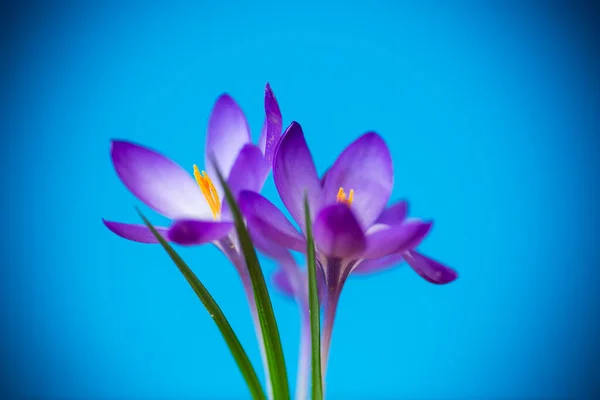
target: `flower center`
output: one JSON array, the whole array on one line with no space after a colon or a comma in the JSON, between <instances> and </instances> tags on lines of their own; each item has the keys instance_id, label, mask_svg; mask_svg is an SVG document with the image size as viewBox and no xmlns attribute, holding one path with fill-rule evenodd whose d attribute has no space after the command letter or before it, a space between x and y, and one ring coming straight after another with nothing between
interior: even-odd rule
<instances>
[{"instance_id":1,"label":"flower center","mask_svg":"<svg viewBox=\"0 0 600 400\"><path fill-rule=\"evenodd\" d=\"M213 219L216 220L221 211L221 205L219 197L215 187L212 181L208 176L205 171L200 172L199 168L195 165L193 166L194 172L194 177L200 188L211 210L213 215Z\"/></svg>"},{"instance_id":2,"label":"flower center","mask_svg":"<svg viewBox=\"0 0 600 400\"><path fill-rule=\"evenodd\" d=\"M346 193L342 187L340 187L337 196L337 202L347 204L349 207L352 204L354 195L354 190L350 189L348 196L349 197L346 197Z\"/></svg>"}]
</instances>

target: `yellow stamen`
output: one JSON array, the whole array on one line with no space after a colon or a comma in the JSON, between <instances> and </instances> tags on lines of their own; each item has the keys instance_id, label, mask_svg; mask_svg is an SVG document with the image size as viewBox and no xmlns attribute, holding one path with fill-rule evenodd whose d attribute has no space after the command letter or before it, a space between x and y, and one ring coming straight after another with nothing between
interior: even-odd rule
<instances>
[{"instance_id":1,"label":"yellow stamen","mask_svg":"<svg viewBox=\"0 0 600 400\"><path fill-rule=\"evenodd\" d=\"M194 172L194 176L213 214L213 220L217 218L221 211L221 205L219 197L215 187L212 181L208 176L205 171L200 172L199 168L195 165L193 166Z\"/></svg>"},{"instance_id":2,"label":"yellow stamen","mask_svg":"<svg viewBox=\"0 0 600 400\"><path fill-rule=\"evenodd\" d=\"M347 196L346 198L346 193L342 187L340 187L337 196L337 202L344 203L348 205L349 207L352 204L354 195L354 191L352 188L349 192L348 198Z\"/></svg>"}]
</instances>

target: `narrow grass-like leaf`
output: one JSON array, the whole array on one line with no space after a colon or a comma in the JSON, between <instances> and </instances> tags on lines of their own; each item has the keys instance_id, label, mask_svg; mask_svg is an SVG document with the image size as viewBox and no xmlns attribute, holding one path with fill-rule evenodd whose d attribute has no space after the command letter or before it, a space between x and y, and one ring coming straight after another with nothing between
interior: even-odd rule
<instances>
[{"instance_id":1,"label":"narrow grass-like leaf","mask_svg":"<svg viewBox=\"0 0 600 400\"><path fill-rule=\"evenodd\" d=\"M187 265L184 261L156 230L146 217L138 210L136 210L146 225L162 246L188 282L213 319L219 329L229 348L247 384L253 399L260 400L266 400L266 397L255 370L250 360L224 314L214 299L205 287ZM206 364L211 362L209 360L205 360Z\"/></svg>"},{"instance_id":2,"label":"narrow grass-like leaf","mask_svg":"<svg viewBox=\"0 0 600 400\"><path fill-rule=\"evenodd\" d=\"M311 335L312 365L312 400L322 400L323 396L320 343L320 309L317 285L317 277L314 241L312 233L312 227L308 199L306 195L304 199L307 243L307 264L308 280L309 308Z\"/></svg>"},{"instance_id":3,"label":"narrow grass-like leaf","mask_svg":"<svg viewBox=\"0 0 600 400\"><path fill-rule=\"evenodd\" d=\"M217 166L215 165L218 177L223 188L232 215L234 220L239 242L242 250L251 280L261 328L263 334L264 346L268 362L273 395L275 400L290 400L289 386L285 362L278 327L270 298L260 264L242 215L231 191Z\"/></svg>"}]
</instances>

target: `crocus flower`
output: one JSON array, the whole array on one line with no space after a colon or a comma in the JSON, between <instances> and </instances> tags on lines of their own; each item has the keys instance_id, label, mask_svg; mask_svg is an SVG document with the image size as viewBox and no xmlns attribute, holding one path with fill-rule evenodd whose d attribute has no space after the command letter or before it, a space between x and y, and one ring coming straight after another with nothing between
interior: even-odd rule
<instances>
[{"instance_id":1,"label":"crocus flower","mask_svg":"<svg viewBox=\"0 0 600 400\"><path fill-rule=\"evenodd\" d=\"M213 162L218 166L235 197L243 190L260 192L270 171L275 149L282 132L282 118L278 103L268 83L265 89L265 119L258 146L251 143L250 131L244 114L233 98L226 94L219 97L215 104L209 119L206 141L204 167L203 172L195 165L191 168L193 175L170 159L151 149L127 141L112 141L110 153L116 173L123 183L137 198L160 214L172 220L170 227L156 227L157 231L168 241L183 245L198 245L211 243L220 249L234 265L241 276L254 320L265 363L263 344L251 282L235 233L234 224L223 195L224 191L218 180ZM125 223L103 220L104 224L114 233L124 238L141 243L159 243L145 225Z\"/></svg>"},{"instance_id":2,"label":"crocus flower","mask_svg":"<svg viewBox=\"0 0 600 400\"><path fill-rule=\"evenodd\" d=\"M318 175L300 125L294 121L287 129L276 150L273 167L274 182L283 203L302 231L305 233L304 196L308 199L315 243L317 262L323 270L327 291L323 329L322 358L325 370L327 362L334 317L342 287L349 274L364 262L401 257L422 277L432 283L441 284L453 281L457 276L455 271L414 250L431 230L432 222L406 218L405 201L386 208L393 187L393 170L390 152L382 138L374 132L365 133L346 148L321 180ZM269 240L296 251L305 252L305 236L297 230L277 207L259 194L247 191L240 193L240 205L253 231L265 236Z\"/></svg>"}]
</instances>

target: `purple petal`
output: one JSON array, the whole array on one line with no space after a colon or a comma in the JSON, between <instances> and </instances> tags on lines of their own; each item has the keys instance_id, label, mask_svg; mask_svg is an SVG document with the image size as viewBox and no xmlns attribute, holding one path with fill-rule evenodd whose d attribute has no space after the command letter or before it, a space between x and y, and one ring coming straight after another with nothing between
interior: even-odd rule
<instances>
[{"instance_id":1,"label":"purple petal","mask_svg":"<svg viewBox=\"0 0 600 400\"><path fill-rule=\"evenodd\" d=\"M278 269L273 277L275 286L289 296L302 296L301 290L305 288L303 285L305 284L303 273L299 268L291 252L284 247L264 238L262 235L256 235L251 231L253 243L259 250L275 260L278 265Z\"/></svg>"},{"instance_id":2,"label":"purple petal","mask_svg":"<svg viewBox=\"0 0 600 400\"><path fill-rule=\"evenodd\" d=\"M260 192L263 186L269 171L268 166L259 148L252 144L247 144L241 150L231 170L228 181L229 188L236 199L241 191L247 190L251 191ZM229 208L226 199L221 195L222 203L222 218L227 219L230 215Z\"/></svg>"},{"instance_id":3,"label":"purple petal","mask_svg":"<svg viewBox=\"0 0 600 400\"><path fill-rule=\"evenodd\" d=\"M145 225L135 224L129 224L103 220L102 221L109 230L121 237L136 242L150 244L155 244L159 242L150 230ZM154 227L158 232L166 241L170 241L168 238L168 228L162 227Z\"/></svg>"},{"instance_id":4,"label":"purple petal","mask_svg":"<svg viewBox=\"0 0 600 400\"><path fill-rule=\"evenodd\" d=\"M382 226L382 229L372 229L372 231L367 233L366 239L367 241L367 247L362 258L371 259L375 259L411 249L417 246L429 232L432 226L432 222L424 222L416 220L397 225L391 226ZM379 227L375 224L374 227Z\"/></svg>"},{"instance_id":5,"label":"purple petal","mask_svg":"<svg viewBox=\"0 0 600 400\"><path fill-rule=\"evenodd\" d=\"M364 228L370 227L384 209L390 196L393 184L393 172L391 155L383 139L374 132L370 132L357 139L344 150L328 172L323 191L324 202L328 204L335 201L340 188L343 188L345 192L354 191L354 199L352 205L353 210Z\"/></svg>"},{"instance_id":6,"label":"purple petal","mask_svg":"<svg viewBox=\"0 0 600 400\"><path fill-rule=\"evenodd\" d=\"M375 259L371 259L362 261L352 272L352 274L360 275L364 275L373 274L385 271L395 267L399 265L402 261L403 257L403 253L397 253L391 255Z\"/></svg>"},{"instance_id":7,"label":"purple petal","mask_svg":"<svg viewBox=\"0 0 600 400\"><path fill-rule=\"evenodd\" d=\"M172 219L183 218L206 218L212 215L207 202L195 181L188 172L171 160L155 151L133 143L124 141L112 141L110 151L113 164L117 174L125 186L140 200L161 214Z\"/></svg>"},{"instance_id":8,"label":"purple petal","mask_svg":"<svg viewBox=\"0 0 600 400\"><path fill-rule=\"evenodd\" d=\"M282 269L277 269L272 278L273 283L277 290L290 297L295 297L297 301L306 303L308 307L308 279L306 269L297 268L294 274L290 274ZM327 290L323 270L317 265L317 290L321 306L325 305ZM304 289L304 293L295 294L295 287L302 288Z\"/></svg>"},{"instance_id":9,"label":"purple petal","mask_svg":"<svg viewBox=\"0 0 600 400\"><path fill-rule=\"evenodd\" d=\"M269 84L267 82L265 89L265 97L264 101L265 113L265 119L259 140L259 146L263 153L265 158L269 164L269 168L272 165L274 154L282 132L282 115L277 101Z\"/></svg>"},{"instance_id":10,"label":"purple petal","mask_svg":"<svg viewBox=\"0 0 600 400\"><path fill-rule=\"evenodd\" d=\"M316 263L317 288L319 299L321 306L324 306L327 296L327 285L325 277L325 271L319 263ZM305 274L308 274L307 270Z\"/></svg>"},{"instance_id":11,"label":"purple petal","mask_svg":"<svg viewBox=\"0 0 600 400\"><path fill-rule=\"evenodd\" d=\"M456 271L440 263L413 250L405 252L404 257L406 261L413 270L428 282L436 284L445 284L453 281L457 279L458 275Z\"/></svg>"},{"instance_id":12,"label":"purple petal","mask_svg":"<svg viewBox=\"0 0 600 400\"><path fill-rule=\"evenodd\" d=\"M261 130L259 138L257 145L260 149L264 156L265 151L268 125L267 123L267 119L265 116Z\"/></svg>"},{"instance_id":13,"label":"purple petal","mask_svg":"<svg viewBox=\"0 0 600 400\"><path fill-rule=\"evenodd\" d=\"M249 229L252 239L252 241L256 248L264 254L273 259L285 269L289 266L293 269L297 268L296 262L288 249L284 246L278 244L268 239L263 235L257 232L250 227Z\"/></svg>"},{"instance_id":14,"label":"purple petal","mask_svg":"<svg viewBox=\"0 0 600 400\"><path fill-rule=\"evenodd\" d=\"M320 179L320 181L321 187L324 187L325 182L330 169L329 167L323 174Z\"/></svg>"},{"instance_id":15,"label":"purple petal","mask_svg":"<svg viewBox=\"0 0 600 400\"><path fill-rule=\"evenodd\" d=\"M301 276L301 272L289 250L269 240L265 240L262 235L252 235L254 245L278 263L278 270L273 276L275 285L286 294L290 296L295 296L298 288L300 288L298 280Z\"/></svg>"},{"instance_id":16,"label":"purple petal","mask_svg":"<svg viewBox=\"0 0 600 400\"><path fill-rule=\"evenodd\" d=\"M361 228L354 214L347 205L339 203L324 207L318 214L314 224L314 237L315 243L320 252L330 257L349 258L360 253L365 249L366 243L365 237Z\"/></svg>"},{"instance_id":17,"label":"purple petal","mask_svg":"<svg viewBox=\"0 0 600 400\"><path fill-rule=\"evenodd\" d=\"M231 222L220 222L193 220L178 220L173 223L168 232L169 239L174 242L181 245L198 245L208 243L219 239L227 235L233 228L234 224Z\"/></svg>"},{"instance_id":18,"label":"purple petal","mask_svg":"<svg viewBox=\"0 0 600 400\"><path fill-rule=\"evenodd\" d=\"M406 217L408 212L408 203L403 200L398 202L391 206L384 209L376 221L377 224L394 225L401 223Z\"/></svg>"},{"instance_id":19,"label":"purple petal","mask_svg":"<svg viewBox=\"0 0 600 400\"><path fill-rule=\"evenodd\" d=\"M296 229L279 209L268 200L256 192L244 191L239 194L239 202L240 208L247 220L248 226L255 235L261 235L265 238L287 248L298 251L306 252L306 244L303 237Z\"/></svg>"},{"instance_id":20,"label":"purple petal","mask_svg":"<svg viewBox=\"0 0 600 400\"><path fill-rule=\"evenodd\" d=\"M407 224L416 224L421 226L418 231L415 235L413 239L410 243L406 245L405 249L414 249L420 245L421 243L430 232L433 226L433 221L423 221L419 219L415 218L408 218L402 223Z\"/></svg>"},{"instance_id":21,"label":"purple petal","mask_svg":"<svg viewBox=\"0 0 600 400\"><path fill-rule=\"evenodd\" d=\"M286 273L282 269L278 269L272 276L272 281L274 286L278 290L283 294L290 297L294 297L294 290L292 284L290 283Z\"/></svg>"},{"instance_id":22,"label":"purple petal","mask_svg":"<svg viewBox=\"0 0 600 400\"><path fill-rule=\"evenodd\" d=\"M213 158L224 177L228 178L229 174L240 151L244 145L250 142L250 131L245 117L241 109L232 97L226 94L224 94L219 97L214 106L209 120L206 140L205 153L205 168L209 177L214 181L218 178L213 163Z\"/></svg>"},{"instance_id":23,"label":"purple petal","mask_svg":"<svg viewBox=\"0 0 600 400\"><path fill-rule=\"evenodd\" d=\"M319 178L311 155L304 137L301 126L293 121L282 138L276 151L273 169L274 181L280 196L284 204L304 232L305 228L304 207L304 197L307 192L312 221L321 207L322 201L322 191Z\"/></svg>"}]
</instances>

